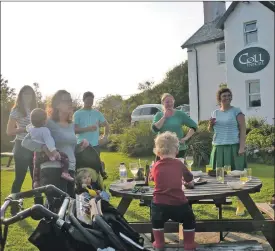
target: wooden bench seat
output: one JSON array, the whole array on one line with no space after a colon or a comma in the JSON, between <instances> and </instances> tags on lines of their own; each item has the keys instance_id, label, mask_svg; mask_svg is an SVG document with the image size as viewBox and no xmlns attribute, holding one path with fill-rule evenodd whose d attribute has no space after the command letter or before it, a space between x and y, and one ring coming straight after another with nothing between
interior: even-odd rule
<instances>
[{"instance_id":1,"label":"wooden bench seat","mask_svg":"<svg viewBox=\"0 0 275 251\"><path fill-rule=\"evenodd\" d=\"M1 157L8 157L9 159L8 158L8 162L6 166L6 167L10 167L10 165L13 159L14 155L12 152L3 152L2 154L1 152Z\"/></svg>"},{"instance_id":2,"label":"wooden bench seat","mask_svg":"<svg viewBox=\"0 0 275 251\"><path fill-rule=\"evenodd\" d=\"M264 213L269 216L273 221L274 219L274 209L267 203L256 203L256 205L260 211Z\"/></svg>"},{"instance_id":3,"label":"wooden bench seat","mask_svg":"<svg viewBox=\"0 0 275 251\"><path fill-rule=\"evenodd\" d=\"M261 244L256 241L252 240L253 241L244 241L232 242L208 244L203 244L199 246L196 250L197 251L249 251L262 251L264 250ZM171 245L166 245L166 247L165 251L183 251L183 245L173 244L169 244ZM154 250L153 248L144 246L150 250Z\"/></svg>"}]
</instances>

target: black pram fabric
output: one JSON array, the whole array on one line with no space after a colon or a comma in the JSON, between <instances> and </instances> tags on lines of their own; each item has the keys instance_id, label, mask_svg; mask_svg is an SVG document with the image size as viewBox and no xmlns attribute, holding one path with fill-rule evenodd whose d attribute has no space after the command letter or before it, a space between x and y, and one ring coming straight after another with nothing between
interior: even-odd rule
<instances>
[{"instance_id":1,"label":"black pram fabric","mask_svg":"<svg viewBox=\"0 0 275 251\"><path fill-rule=\"evenodd\" d=\"M91 168L95 170L99 173L102 168L102 164L99 156L96 150L90 145L83 150L80 145L77 145L75 153L76 161L76 169L83 168Z\"/></svg>"}]
</instances>

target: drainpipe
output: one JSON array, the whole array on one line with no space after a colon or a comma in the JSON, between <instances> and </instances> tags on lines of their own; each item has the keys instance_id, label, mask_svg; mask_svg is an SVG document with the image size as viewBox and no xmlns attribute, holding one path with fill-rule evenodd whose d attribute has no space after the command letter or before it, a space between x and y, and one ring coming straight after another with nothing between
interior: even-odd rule
<instances>
[{"instance_id":1,"label":"drainpipe","mask_svg":"<svg viewBox=\"0 0 275 251\"><path fill-rule=\"evenodd\" d=\"M198 123L200 120L200 102L199 87L199 74L198 70L199 72L198 67L198 53L196 48L194 47L195 52L196 64L196 76L197 82L196 80L197 84L197 92L198 108Z\"/></svg>"}]
</instances>

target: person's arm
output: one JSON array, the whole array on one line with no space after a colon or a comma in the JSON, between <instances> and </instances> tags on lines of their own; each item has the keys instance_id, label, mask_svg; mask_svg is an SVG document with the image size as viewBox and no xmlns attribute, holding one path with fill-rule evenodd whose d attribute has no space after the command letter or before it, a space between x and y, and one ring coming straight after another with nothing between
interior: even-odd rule
<instances>
[{"instance_id":1,"label":"person's arm","mask_svg":"<svg viewBox=\"0 0 275 251\"><path fill-rule=\"evenodd\" d=\"M185 136L185 137L180 140L182 141L186 141L190 139L193 135L197 129L198 126L197 125L190 117L183 112L182 111L178 111L181 112L182 120L182 125L184 125L190 128L188 132Z\"/></svg>"},{"instance_id":2,"label":"person's arm","mask_svg":"<svg viewBox=\"0 0 275 251\"><path fill-rule=\"evenodd\" d=\"M50 152L52 152L56 150L55 143L55 142L51 134L49 129L48 128L44 128L46 129L42 131L43 137L44 142L47 148Z\"/></svg>"},{"instance_id":3,"label":"person's arm","mask_svg":"<svg viewBox=\"0 0 275 251\"><path fill-rule=\"evenodd\" d=\"M155 114L152 124L151 128L154 133L155 133L159 132L163 125L166 119L163 113L163 116L162 116L160 112L159 112Z\"/></svg>"},{"instance_id":4,"label":"person's arm","mask_svg":"<svg viewBox=\"0 0 275 251\"><path fill-rule=\"evenodd\" d=\"M246 128L245 117L243 113L239 112L238 116L237 114L237 119L239 127L240 134L240 138L239 155L240 155L244 154L245 150L246 131Z\"/></svg>"},{"instance_id":5,"label":"person's arm","mask_svg":"<svg viewBox=\"0 0 275 251\"><path fill-rule=\"evenodd\" d=\"M109 135L110 127L107 121L101 112L99 114L99 125L100 127L104 127L104 132L103 137L108 137Z\"/></svg>"},{"instance_id":6,"label":"person's arm","mask_svg":"<svg viewBox=\"0 0 275 251\"><path fill-rule=\"evenodd\" d=\"M7 127L6 132L8 136L15 136L17 134L21 133L26 132L26 128L18 128L16 124L16 119L18 118L18 114L16 110L14 109L13 109L10 114L9 119L7 125Z\"/></svg>"},{"instance_id":7,"label":"person's arm","mask_svg":"<svg viewBox=\"0 0 275 251\"><path fill-rule=\"evenodd\" d=\"M193 179L193 175L183 163L182 164L182 168L184 181L187 182L187 183L192 181Z\"/></svg>"}]
</instances>

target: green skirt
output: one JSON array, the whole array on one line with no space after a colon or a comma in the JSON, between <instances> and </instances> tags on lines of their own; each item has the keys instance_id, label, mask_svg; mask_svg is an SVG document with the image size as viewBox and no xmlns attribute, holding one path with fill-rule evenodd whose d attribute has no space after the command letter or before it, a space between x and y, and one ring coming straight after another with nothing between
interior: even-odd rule
<instances>
[{"instance_id":1,"label":"green skirt","mask_svg":"<svg viewBox=\"0 0 275 251\"><path fill-rule=\"evenodd\" d=\"M232 145L213 145L211 154L210 159L210 167L211 165L214 170L216 167L224 167L225 165L229 165L231 166L231 170L244 170L247 166L246 154L239 156L238 154L239 148L239 144L234 144Z\"/></svg>"}]
</instances>

